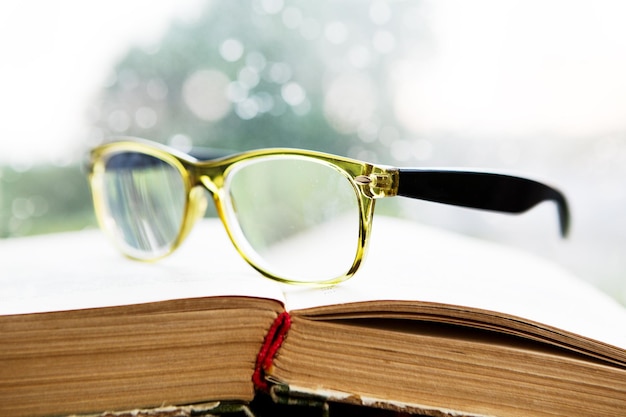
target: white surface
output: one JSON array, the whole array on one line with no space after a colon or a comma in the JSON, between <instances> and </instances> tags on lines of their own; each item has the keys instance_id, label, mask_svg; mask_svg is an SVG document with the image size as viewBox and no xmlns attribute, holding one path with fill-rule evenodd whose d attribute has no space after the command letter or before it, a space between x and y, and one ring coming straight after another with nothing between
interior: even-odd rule
<instances>
[{"instance_id":1,"label":"white surface","mask_svg":"<svg viewBox=\"0 0 626 417\"><path fill-rule=\"evenodd\" d=\"M198 224L183 246L170 256L154 263L145 263L126 259L107 240L101 231L94 230L0 241L0 314L4 315L101 307L196 297L240 295L245 296L282 299L280 288L273 282L262 277L242 260L230 243L218 222Z\"/></svg>"}]
</instances>

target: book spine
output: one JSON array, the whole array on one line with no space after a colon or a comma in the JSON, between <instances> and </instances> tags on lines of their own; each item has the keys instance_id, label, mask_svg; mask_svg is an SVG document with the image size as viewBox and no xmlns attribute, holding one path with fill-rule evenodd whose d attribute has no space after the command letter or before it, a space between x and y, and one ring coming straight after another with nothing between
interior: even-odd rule
<instances>
[{"instance_id":1,"label":"book spine","mask_svg":"<svg viewBox=\"0 0 626 417\"><path fill-rule=\"evenodd\" d=\"M257 356L255 368L252 378L252 380L256 389L267 392L269 391L269 385L265 377L272 364L274 358L281 346L286 336L291 325L291 316L286 312L282 312L277 317L268 331L260 350Z\"/></svg>"}]
</instances>

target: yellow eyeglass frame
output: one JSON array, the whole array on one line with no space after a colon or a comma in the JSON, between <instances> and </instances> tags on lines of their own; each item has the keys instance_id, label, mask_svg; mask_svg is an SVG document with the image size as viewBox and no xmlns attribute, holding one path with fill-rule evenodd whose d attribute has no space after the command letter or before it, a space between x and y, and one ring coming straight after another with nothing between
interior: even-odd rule
<instances>
[{"instance_id":1,"label":"yellow eyeglass frame","mask_svg":"<svg viewBox=\"0 0 626 417\"><path fill-rule=\"evenodd\" d=\"M175 168L180 175L184 185L186 198L182 223L179 233L167 252L154 258L146 259L133 256L127 253L120 247L125 255L133 259L145 261L154 261L169 255L179 247L191 230L196 221L204 215L208 202L204 188L212 195L217 212L233 245L246 262L266 277L283 283L326 286L339 283L353 276L359 267L367 251L374 209L375 199L395 195L398 181L398 169L380 165L375 165L349 158L314 151L284 148L274 148L249 151L211 160L199 160L192 156L160 144L133 138L123 138L118 141L107 143L92 150L90 155L89 180L91 186L95 212L100 226L111 238L116 245L120 246L106 223L108 216L104 195L103 176L107 159L117 153L134 152L144 154L158 159ZM253 257L242 248L227 213L226 192L224 185L228 177L240 162L276 156L294 159L312 159L335 170L345 177L351 184L358 202L359 214L359 232L355 257L349 270L344 274L330 279L313 282L299 280L293 277L278 276L254 262Z\"/></svg>"}]
</instances>

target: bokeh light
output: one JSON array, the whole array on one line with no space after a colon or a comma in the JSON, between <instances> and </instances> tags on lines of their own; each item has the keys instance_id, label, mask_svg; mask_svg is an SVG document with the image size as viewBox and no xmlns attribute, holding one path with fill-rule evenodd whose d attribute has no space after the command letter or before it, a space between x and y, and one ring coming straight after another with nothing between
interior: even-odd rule
<instances>
[{"instance_id":1,"label":"bokeh light","mask_svg":"<svg viewBox=\"0 0 626 417\"><path fill-rule=\"evenodd\" d=\"M184 82L182 92L185 103L195 116L203 120L210 121L216 121L222 119L230 110L230 105L228 98L235 102L244 99L239 97L246 94L242 91L246 89L242 85L238 98L226 97L226 87L232 85L228 77L223 73L217 70L199 70L190 75Z\"/></svg>"}]
</instances>

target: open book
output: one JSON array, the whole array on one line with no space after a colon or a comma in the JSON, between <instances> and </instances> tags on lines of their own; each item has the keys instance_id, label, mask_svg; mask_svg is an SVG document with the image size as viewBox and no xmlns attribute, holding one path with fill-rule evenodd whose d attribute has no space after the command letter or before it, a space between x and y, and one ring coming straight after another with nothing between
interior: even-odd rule
<instances>
[{"instance_id":1,"label":"open book","mask_svg":"<svg viewBox=\"0 0 626 417\"><path fill-rule=\"evenodd\" d=\"M265 279L248 266L235 252L217 220L208 220L196 227L180 251L156 263L140 263L122 258L97 230L0 241L0 415L39 416L88 413L212 401L252 401L256 390L269 390L277 399L302 397L354 403L437 416L622 415L626 409L626 310L612 299L544 260L507 248L396 219L380 217L375 220L369 256L358 275L334 288L291 287Z\"/></svg>"}]
</instances>

